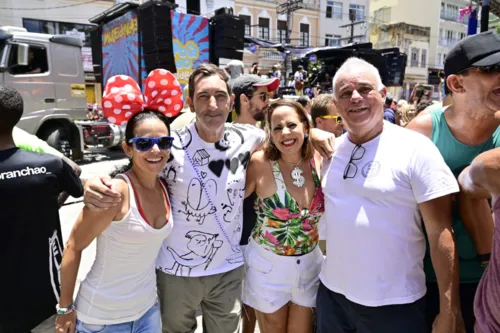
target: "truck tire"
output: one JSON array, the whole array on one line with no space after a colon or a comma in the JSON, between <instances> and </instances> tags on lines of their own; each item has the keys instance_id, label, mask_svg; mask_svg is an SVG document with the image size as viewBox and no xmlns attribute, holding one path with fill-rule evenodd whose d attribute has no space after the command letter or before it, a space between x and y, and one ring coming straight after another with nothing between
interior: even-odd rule
<instances>
[{"instance_id":1,"label":"truck tire","mask_svg":"<svg viewBox=\"0 0 500 333\"><path fill-rule=\"evenodd\" d=\"M48 144L62 153L67 157L71 158L71 148L70 143L67 136L64 128L53 128L46 131L44 137L45 140Z\"/></svg>"}]
</instances>

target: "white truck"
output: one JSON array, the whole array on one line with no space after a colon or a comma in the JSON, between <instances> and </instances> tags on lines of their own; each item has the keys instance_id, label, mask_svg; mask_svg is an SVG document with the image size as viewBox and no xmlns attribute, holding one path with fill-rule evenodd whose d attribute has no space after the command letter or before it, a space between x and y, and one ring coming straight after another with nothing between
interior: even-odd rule
<instances>
[{"instance_id":1,"label":"white truck","mask_svg":"<svg viewBox=\"0 0 500 333\"><path fill-rule=\"evenodd\" d=\"M11 27L0 27L0 83L16 89L23 95L24 105L24 114L18 126L28 132L34 134L76 161L83 157L84 147L113 147L119 144L123 137L123 128L104 121L93 121L87 120L87 108L83 64L81 54L82 43L80 39L66 35L56 35L29 33L25 28Z\"/></svg>"}]
</instances>

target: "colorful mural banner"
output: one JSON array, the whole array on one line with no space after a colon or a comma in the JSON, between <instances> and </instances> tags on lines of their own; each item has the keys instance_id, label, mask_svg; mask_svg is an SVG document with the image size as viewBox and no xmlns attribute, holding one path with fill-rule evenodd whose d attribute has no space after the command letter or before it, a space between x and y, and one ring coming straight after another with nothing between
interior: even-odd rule
<instances>
[{"instance_id":1,"label":"colorful mural banner","mask_svg":"<svg viewBox=\"0 0 500 333\"><path fill-rule=\"evenodd\" d=\"M172 38L173 48L177 71L176 76L183 89L188 82L188 79L193 70L201 64L209 62L209 19L198 16L171 11L172 31Z\"/></svg>"},{"instance_id":2,"label":"colorful mural banner","mask_svg":"<svg viewBox=\"0 0 500 333\"><path fill-rule=\"evenodd\" d=\"M109 78L115 75L128 75L139 83L139 49L137 15L135 12L131 11L103 25L102 32L103 70L103 82L105 85Z\"/></svg>"}]
</instances>

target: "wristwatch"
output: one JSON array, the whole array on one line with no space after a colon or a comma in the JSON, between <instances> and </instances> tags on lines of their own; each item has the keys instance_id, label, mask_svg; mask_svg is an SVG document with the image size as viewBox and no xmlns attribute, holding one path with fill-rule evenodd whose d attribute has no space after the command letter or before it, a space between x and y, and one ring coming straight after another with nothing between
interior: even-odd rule
<instances>
[{"instance_id":1,"label":"wristwatch","mask_svg":"<svg viewBox=\"0 0 500 333\"><path fill-rule=\"evenodd\" d=\"M61 308L58 303L56 306L56 310L58 315L64 315L72 313L75 309L75 305L73 304L66 308Z\"/></svg>"}]
</instances>

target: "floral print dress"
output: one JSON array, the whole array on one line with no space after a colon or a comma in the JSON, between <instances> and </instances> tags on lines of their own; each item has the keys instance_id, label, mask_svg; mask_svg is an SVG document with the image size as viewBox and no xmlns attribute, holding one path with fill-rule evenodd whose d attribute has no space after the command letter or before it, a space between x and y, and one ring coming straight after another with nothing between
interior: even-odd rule
<instances>
[{"instance_id":1,"label":"floral print dress","mask_svg":"<svg viewBox=\"0 0 500 333\"><path fill-rule=\"evenodd\" d=\"M272 161L273 172L277 187L277 191L273 196L266 198L257 197L255 204L255 208L257 216L257 222L252 233L252 237L260 246L279 255L303 255L312 251L317 245L319 240L318 225L320 219L324 211L324 198L320 181L314 166L314 160L311 158L311 167L316 188L314 196L309 208L300 209L296 201L288 192L277 161Z\"/></svg>"}]
</instances>

